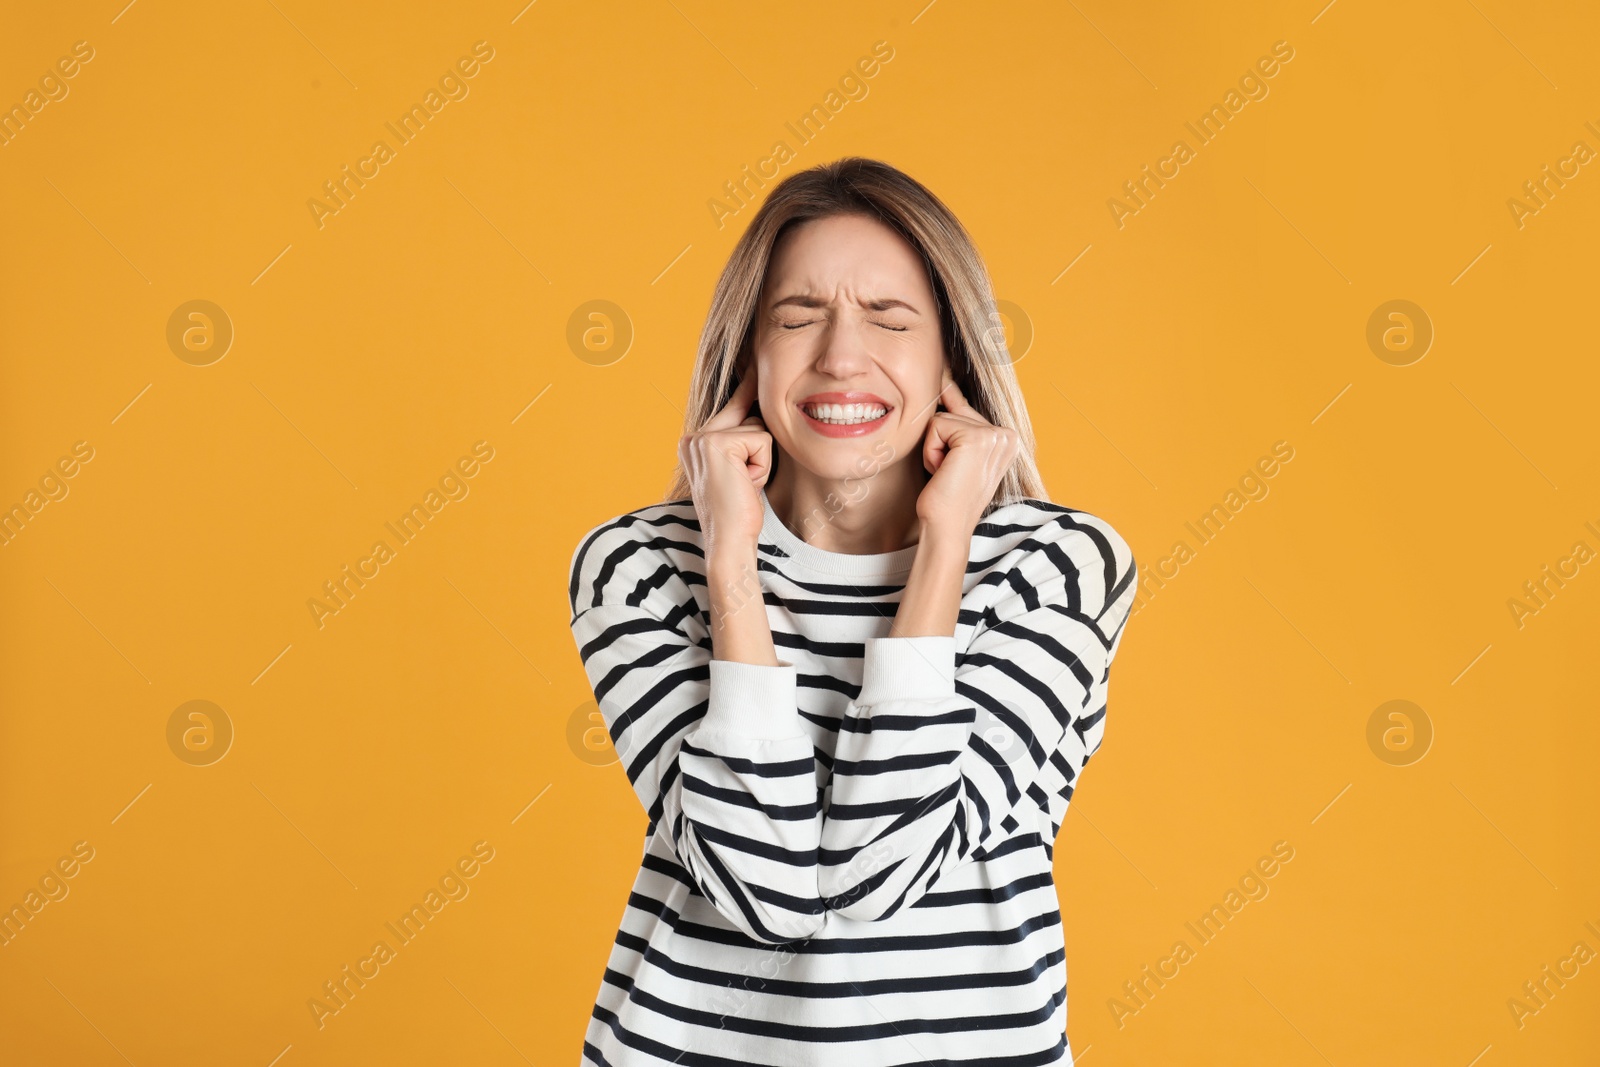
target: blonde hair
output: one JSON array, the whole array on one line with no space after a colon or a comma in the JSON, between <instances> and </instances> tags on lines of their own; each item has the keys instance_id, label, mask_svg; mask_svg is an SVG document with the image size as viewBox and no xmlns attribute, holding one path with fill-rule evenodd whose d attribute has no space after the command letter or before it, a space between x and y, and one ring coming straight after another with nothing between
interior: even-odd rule
<instances>
[{"instance_id":1,"label":"blonde hair","mask_svg":"<svg viewBox=\"0 0 1600 1067\"><path fill-rule=\"evenodd\" d=\"M717 283L699 342L685 413L684 434L694 432L727 403L738 383L734 373L753 352L754 322L761 290L774 247L788 227L837 215L863 215L881 221L905 238L925 261L936 300L945 349L956 384L973 407L991 423L1016 430L1021 439L1019 451L984 513L1024 497L1049 501L1037 465L1031 423L1006 344L988 273L972 239L952 212L925 186L890 164L864 157L848 157L792 174L771 191L736 244ZM691 488L680 462L664 502L691 499ZM776 473L779 452L774 448L772 473Z\"/></svg>"}]
</instances>

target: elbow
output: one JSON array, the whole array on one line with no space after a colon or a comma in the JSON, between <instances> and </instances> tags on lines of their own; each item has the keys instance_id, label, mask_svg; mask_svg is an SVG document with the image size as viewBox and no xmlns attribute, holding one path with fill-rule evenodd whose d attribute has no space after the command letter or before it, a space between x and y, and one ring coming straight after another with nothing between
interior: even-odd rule
<instances>
[{"instance_id":1,"label":"elbow","mask_svg":"<svg viewBox=\"0 0 1600 1067\"><path fill-rule=\"evenodd\" d=\"M730 920L751 939L761 944L777 946L808 940L820 931L827 919L828 910L819 900L815 905L816 911L767 910L763 908L753 915L729 916Z\"/></svg>"},{"instance_id":2,"label":"elbow","mask_svg":"<svg viewBox=\"0 0 1600 1067\"><path fill-rule=\"evenodd\" d=\"M881 884L875 880L859 883L836 895L824 897L823 901L829 911L849 920L868 923L884 921L897 915L905 908L913 905L920 897L919 887L900 884Z\"/></svg>"},{"instance_id":3,"label":"elbow","mask_svg":"<svg viewBox=\"0 0 1600 1067\"><path fill-rule=\"evenodd\" d=\"M887 911L881 901L868 894L852 899L847 893L844 897L830 898L826 901L829 910L845 918L859 922L878 922L891 916L897 909L890 908Z\"/></svg>"},{"instance_id":4,"label":"elbow","mask_svg":"<svg viewBox=\"0 0 1600 1067\"><path fill-rule=\"evenodd\" d=\"M777 946L808 940L819 932L827 920L828 909L816 890L815 882L808 878L805 884L786 887L787 891L753 883L747 880L724 883L727 893L708 899L714 910L732 926L756 943Z\"/></svg>"},{"instance_id":5,"label":"elbow","mask_svg":"<svg viewBox=\"0 0 1600 1067\"><path fill-rule=\"evenodd\" d=\"M831 869L825 868L819 879L822 901L827 910L854 921L875 922L889 917L899 911L900 903L889 881L901 864L892 845L880 840L856 852L850 862Z\"/></svg>"}]
</instances>

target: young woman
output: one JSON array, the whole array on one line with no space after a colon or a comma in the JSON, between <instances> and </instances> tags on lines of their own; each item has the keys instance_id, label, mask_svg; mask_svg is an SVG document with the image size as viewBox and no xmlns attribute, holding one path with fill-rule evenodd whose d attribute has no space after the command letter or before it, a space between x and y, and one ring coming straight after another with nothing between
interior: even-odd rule
<instances>
[{"instance_id":1,"label":"young woman","mask_svg":"<svg viewBox=\"0 0 1600 1067\"><path fill-rule=\"evenodd\" d=\"M676 480L665 500L605 522L584 535L570 562L571 627L609 733L650 822L641 863L588 1026L582 1062L599 1065L1067 1064L1064 946L1052 865L1054 844L1083 766L1102 741L1109 669L1134 600L1136 568L1129 546L1105 520L1049 501L1033 459L1031 430L980 257L958 220L923 186L888 164L852 157L793 175L776 187L750 223L719 281L699 347Z\"/></svg>"}]
</instances>

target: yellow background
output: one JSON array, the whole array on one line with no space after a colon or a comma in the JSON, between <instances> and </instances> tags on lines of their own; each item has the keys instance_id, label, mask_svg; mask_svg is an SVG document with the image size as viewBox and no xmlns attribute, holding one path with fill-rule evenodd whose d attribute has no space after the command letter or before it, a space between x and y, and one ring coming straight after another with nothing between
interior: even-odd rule
<instances>
[{"instance_id":1,"label":"yellow background","mask_svg":"<svg viewBox=\"0 0 1600 1067\"><path fill-rule=\"evenodd\" d=\"M1506 203L1600 124L1592 7L1506 3L982 4L575 4L178 4L114 1L13 10L0 41L0 103L16 103L81 39L95 55L1 152L4 508L20 502L79 440L95 453L1 552L3 729L0 739L0 904L19 903L79 840L95 854L0 954L0 1059L24 1064L573 1064L637 863L645 820L618 764L592 765L568 728L591 696L567 627L566 569L578 536L604 519L658 500L671 472L689 370L714 279L753 207L718 223L709 203L783 139L795 154L781 175L852 153L880 157L927 183L965 221L1034 341L1019 364L1052 497L1112 521L1151 567L1182 538L1196 551L1133 619L1113 676L1106 739L1065 824L1057 859L1069 964L1069 1036L1086 1064L1580 1064L1600 1056L1600 962L1591 961L1520 1028L1506 1003L1581 942L1600 953L1593 700L1600 564L1590 562L1519 628L1507 603L1581 541L1599 550L1594 292L1600 174L1592 161L1520 227ZM306 606L480 440L495 450L454 501L320 629ZM307 1005L480 840L495 852L425 930L320 1029ZM1281 39L1295 58L1120 229L1107 205ZM307 204L481 39L495 56L320 229ZM1436 331L1423 359L1395 367L1367 346L1367 318L1392 298L1415 302ZM197 298L223 308L236 334L223 359L195 367L168 348L168 318ZM191 699L216 703L236 733L221 761L194 767L168 746L168 720ZM1418 705L1435 734L1421 761L1392 766L1367 744L1373 711L1395 698ZM1295 854L1210 945L1185 930L1280 840ZM1187 530L1281 439L1295 457L1203 548ZM894 54L809 144L788 129L882 40ZM615 302L634 331L626 355L572 349L568 319L589 300ZM1196 956L1120 1027L1109 1002L1183 938Z\"/></svg>"}]
</instances>

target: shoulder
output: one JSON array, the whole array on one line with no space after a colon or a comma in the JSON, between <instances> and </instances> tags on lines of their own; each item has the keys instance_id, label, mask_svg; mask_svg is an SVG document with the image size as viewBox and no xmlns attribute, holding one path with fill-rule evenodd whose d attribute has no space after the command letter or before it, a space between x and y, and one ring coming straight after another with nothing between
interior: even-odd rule
<instances>
[{"instance_id":1,"label":"shoulder","mask_svg":"<svg viewBox=\"0 0 1600 1067\"><path fill-rule=\"evenodd\" d=\"M1109 521L1097 515L1059 503L1025 497L996 508L981 521L973 535L973 560L990 572L986 578L1021 593L1054 585L1080 610L1095 618L1132 594L1138 567L1130 544Z\"/></svg>"},{"instance_id":2,"label":"shoulder","mask_svg":"<svg viewBox=\"0 0 1600 1067\"><path fill-rule=\"evenodd\" d=\"M987 550L983 555L995 555L997 550L1040 550L1052 545L1082 546L1091 548L1104 559L1115 562L1119 571L1126 569L1134 561L1131 546L1109 521L1095 514L1058 503L1032 498L1023 498L998 507L985 517L974 532L974 541Z\"/></svg>"},{"instance_id":3,"label":"shoulder","mask_svg":"<svg viewBox=\"0 0 1600 1067\"><path fill-rule=\"evenodd\" d=\"M569 563L569 597L574 613L597 601L606 584L619 576L644 576L664 566L679 567L684 556L703 558L699 520L690 499L650 504L610 518L589 528L578 538Z\"/></svg>"}]
</instances>

